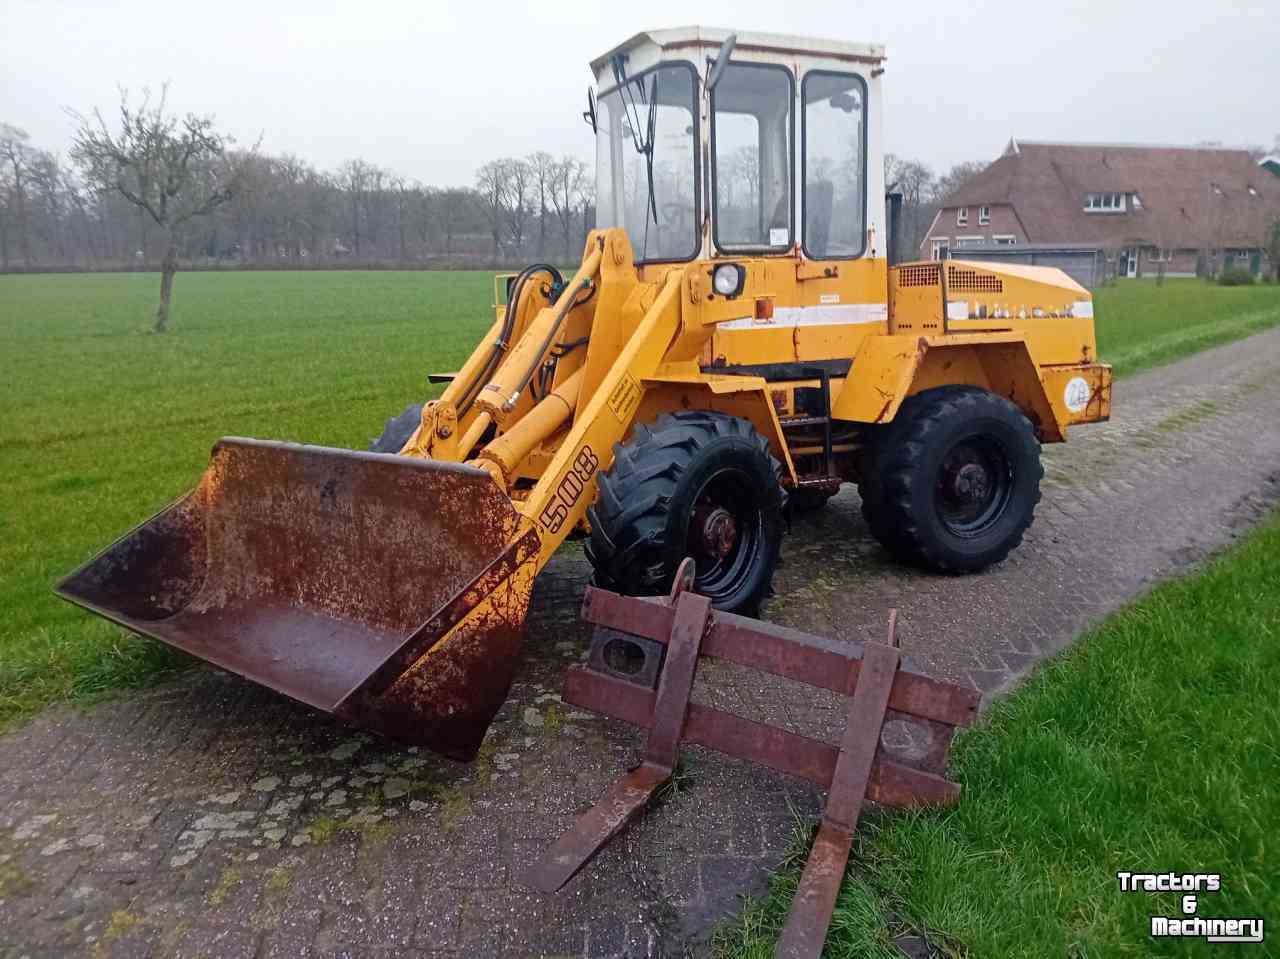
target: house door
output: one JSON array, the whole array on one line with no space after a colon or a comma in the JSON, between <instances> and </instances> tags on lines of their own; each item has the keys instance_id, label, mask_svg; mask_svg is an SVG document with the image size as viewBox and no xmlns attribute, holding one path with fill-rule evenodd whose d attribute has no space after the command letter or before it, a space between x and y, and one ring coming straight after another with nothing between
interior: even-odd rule
<instances>
[{"instance_id":1,"label":"house door","mask_svg":"<svg viewBox=\"0 0 1280 959\"><path fill-rule=\"evenodd\" d=\"M1255 277L1260 275L1261 267L1261 252L1257 250L1252 252L1250 259L1250 273Z\"/></svg>"},{"instance_id":2,"label":"house door","mask_svg":"<svg viewBox=\"0 0 1280 959\"><path fill-rule=\"evenodd\" d=\"M1138 248L1129 248L1124 251L1123 256L1124 275L1129 278L1136 278L1138 274Z\"/></svg>"}]
</instances>

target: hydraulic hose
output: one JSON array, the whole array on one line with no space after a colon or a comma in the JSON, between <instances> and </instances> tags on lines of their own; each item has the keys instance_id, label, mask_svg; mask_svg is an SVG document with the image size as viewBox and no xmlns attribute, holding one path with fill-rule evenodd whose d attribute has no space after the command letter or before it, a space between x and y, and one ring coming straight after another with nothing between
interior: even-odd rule
<instances>
[{"instance_id":1,"label":"hydraulic hose","mask_svg":"<svg viewBox=\"0 0 1280 959\"><path fill-rule=\"evenodd\" d=\"M534 360L526 370L512 395L518 396L526 389L536 373L553 343L565 318L572 309L590 300L592 293L581 301L577 301L577 295L583 287L590 288L591 277L583 277L579 289L562 291L561 297L564 301Z\"/></svg>"},{"instance_id":2,"label":"hydraulic hose","mask_svg":"<svg viewBox=\"0 0 1280 959\"><path fill-rule=\"evenodd\" d=\"M511 340L520 303L527 281L538 272L545 272L550 275L554 286L563 286L563 278L557 269L549 264L537 263L524 268L513 281L504 317L503 327L498 338L494 343L489 358L466 389L457 407L459 419L466 415L484 386L491 378Z\"/></svg>"}]
</instances>

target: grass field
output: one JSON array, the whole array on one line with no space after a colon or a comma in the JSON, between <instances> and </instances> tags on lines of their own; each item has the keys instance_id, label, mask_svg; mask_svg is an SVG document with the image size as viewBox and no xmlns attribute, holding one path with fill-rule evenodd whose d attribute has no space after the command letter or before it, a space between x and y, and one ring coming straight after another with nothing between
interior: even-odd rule
<instances>
[{"instance_id":1,"label":"grass field","mask_svg":"<svg viewBox=\"0 0 1280 959\"><path fill-rule=\"evenodd\" d=\"M961 804L941 814L871 814L860 827L858 847L842 891L826 952L830 957L901 957L889 942L895 927L923 930L947 955L984 957L1222 955L1224 945L1156 942L1148 938L1149 916L1180 917L1179 894L1119 893L1116 872L1219 872L1223 891L1203 894L1198 914L1207 917L1280 916L1280 891L1274 845L1280 810L1280 593L1280 516L1274 516L1246 541L1191 578L1166 584L1084 636L1069 652L1038 670L1025 686L993 706L984 725L961 736L954 750L950 776L965 788ZM721 932L717 944L720 957L769 957L789 907L810 838L806 830L794 843L797 853L773 882L769 897L750 905L739 923Z\"/></svg>"},{"instance_id":2,"label":"grass field","mask_svg":"<svg viewBox=\"0 0 1280 959\"><path fill-rule=\"evenodd\" d=\"M250 435L360 448L409 402L434 394L425 374L455 368L493 317L490 273L183 273L177 280L172 332L161 337L148 334L158 278L135 274L0 276L0 353L5 359L0 460L0 723L25 715L53 700L75 699L149 682L183 662L160 645L139 640L52 597L50 585L101 547L189 488L203 470L211 444L221 435ZM1098 293L1100 352L1127 373L1280 322L1280 287L1222 289L1193 281L1170 281L1163 287L1133 281Z\"/></svg>"},{"instance_id":3,"label":"grass field","mask_svg":"<svg viewBox=\"0 0 1280 959\"><path fill-rule=\"evenodd\" d=\"M1113 366L1117 375L1125 375L1169 362L1202 349L1241 338L1280 323L1280 286L1263 284L1239 287L1220 287L1197 280L1170 279L1162 288L1147 280L1123 280L1094 294L1099 355Z\"/></svg>"}]
</instances>

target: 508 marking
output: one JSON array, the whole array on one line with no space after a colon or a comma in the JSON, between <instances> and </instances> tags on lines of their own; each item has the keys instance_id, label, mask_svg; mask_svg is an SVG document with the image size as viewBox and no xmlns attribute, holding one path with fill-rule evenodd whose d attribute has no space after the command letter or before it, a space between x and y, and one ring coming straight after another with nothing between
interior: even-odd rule
<instances>
[{"instance_id":1,"label":"508 marking","mask_svg":"<svg viewBox=\"0 0 1280 959\"><path fill-rule=\"evenodd\" d=\"M580 498L588 486L598 467L599 459L589 446L583 445L572 465L561 480L551 500L542 512L540 520L549 533L555 533L560 529L568 517L570 511Z\"/></svg>"}]
</instances>

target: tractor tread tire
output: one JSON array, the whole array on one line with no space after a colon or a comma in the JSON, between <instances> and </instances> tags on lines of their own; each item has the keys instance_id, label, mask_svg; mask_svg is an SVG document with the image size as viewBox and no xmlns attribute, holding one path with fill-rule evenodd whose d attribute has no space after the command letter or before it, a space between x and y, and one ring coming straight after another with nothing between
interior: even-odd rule
<instances>
[{"instance_id":1,"label":"tractor tread tire","mask_svg":"<svg viewBox=\"0 0 1280 959\"><path fill-rule=\"evenodd\" d=\"M1034 517L1034 511L1041 498L1040 483L1043 476L1038 438L1028 417L1008 399L981 388L966 386L946 386L923 391L905 399L892 423L876 428L860 488L862 514L873 536L899 561L945 573L973 573L1004 560L1021 542ZM943 529L919 508L921 484L934 482L924 476L926 460L957 425L978 419L994 421L1016 447L1012 499L993 536L982 542L965 543Z\"/></svg>"},{"instance_id":2,"label":"tractor tread tire","mask_svg":"<svg viewBox=\"0 0 1280 959\"><path fill-rule=\"evenodd\" d=\"M400 414L387 420L382 435L370 442L369 451L380 453L398 454L420 423L424 404L411 404Z\"/></svg>"},{"instance_id":3,"label":"tractor tread tire","mask_svg":"<svg viewBox=\"0 0 1280 959\"><path fill-rule=\"evenodd\" d=\"M587 512L592 531L584 549L595 571L596 585L628 595L660 595L668 592L685 549L666 543L674 505L697 493L681 481L713 451L729 449L771 476L764 511L764 544L760 559L749 582L718 608L753 615L770 592L781 540L786 493L781 484L782 466L769 450L768 443L747 420L711 411L683 411L659 416L652 424L636 426L628 442L615 446L613 464L597 478L597 499Z\"/></svg>"}]
</instances>

